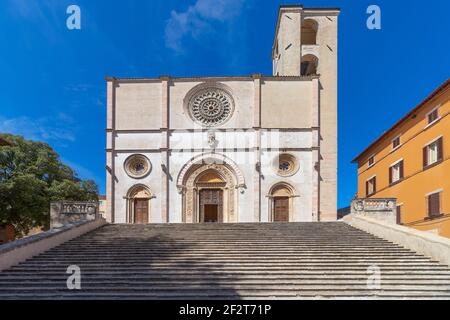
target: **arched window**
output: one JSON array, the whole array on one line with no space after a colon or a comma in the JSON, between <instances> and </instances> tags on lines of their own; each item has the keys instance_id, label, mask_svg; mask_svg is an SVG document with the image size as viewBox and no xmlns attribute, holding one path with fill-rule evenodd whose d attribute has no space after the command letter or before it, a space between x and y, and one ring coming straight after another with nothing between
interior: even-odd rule
<instances>
[{"instance_id":1,"label":"arched window","mask_svg":"<svg viewBox=\"0 0 450 320\"><path fill-rule=\"evenodd\" d=\"M317 43L317 39L318 23L314 20L310 19L306 19L302 21L301 38L302 45L316 45Z\"/></svg>"},{"instance_id":2,"label":"arched window","mask_svg":"<svg viewBox=\"0 0 450 320\"><path fill-rule=\"evenodd\" d=\"M308 55L303 56L301 62L301 75L304 76L317 75L318 63L318 58L312 54L308 54Z\"/></svg>"}]
</instances>

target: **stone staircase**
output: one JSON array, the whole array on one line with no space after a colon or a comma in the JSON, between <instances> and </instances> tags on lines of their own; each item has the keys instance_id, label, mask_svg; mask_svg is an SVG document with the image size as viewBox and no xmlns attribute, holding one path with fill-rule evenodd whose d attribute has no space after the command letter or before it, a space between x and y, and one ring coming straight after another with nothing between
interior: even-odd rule
<instances>
[{"instance_id":1,"label":"stone staircase","mask_svg":"<svg viewBox=\"0 0 450 320\"><path fill-rule=\"evenodd\" d=\"M107 225L48 251L4 272L0 272L0 299L239 299L293 299L340 298L367 299L380 298L450 298L450 270L448 266L442 265L404 248L356 229L342 222L326 223L212 224ZM68 265L78 265L81 269L81 290L67 290L66 281L69 276L66 272ZM381 273L381 289L370 289L367 284L369 266L378 266Z\"/></svg>"}]
</instances>

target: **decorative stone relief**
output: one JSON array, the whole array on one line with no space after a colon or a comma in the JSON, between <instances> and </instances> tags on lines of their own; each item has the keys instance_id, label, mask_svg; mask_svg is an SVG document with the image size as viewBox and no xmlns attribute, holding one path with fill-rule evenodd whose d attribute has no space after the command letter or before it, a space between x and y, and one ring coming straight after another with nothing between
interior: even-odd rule
<instances>
[{"instance_id":1,"label":"decorative stone relief","mask_svg":"<svg viewBox=\"0 0 450 320\"><path fill-rule=\"evenodd\" d=\"M352 200L351 207L351 214L366 216L370 218L387 222L395 225L397 219L396 206L396 198L364 198L362 199L356 199Z\"/></svg>"},{"instance_id":2,"label":"decorative stone relief","mask_svg":"<svg viewBox=\"0 0 450 320\"><path fill-rule=\"evenodd\" d=\"M212 132L208 132L208 144L210 147L211 148L215 149L217 147L218 143L218 140L217 142L215 132L211 131Z\"/></svg>"},{"instance_id":3,"label":"decorative stone relief","mask_svg":"<svg viewBox=\"0 0 450 320\"><path fill-rule=\"evenodd\" d=\"M52 229L61 227L69 224L78 222L94 220L98 218L98 202L87 202L65 201L60 201L58 202L52 202L50 206L50 226Z\"/></svg>"}]
</instances>

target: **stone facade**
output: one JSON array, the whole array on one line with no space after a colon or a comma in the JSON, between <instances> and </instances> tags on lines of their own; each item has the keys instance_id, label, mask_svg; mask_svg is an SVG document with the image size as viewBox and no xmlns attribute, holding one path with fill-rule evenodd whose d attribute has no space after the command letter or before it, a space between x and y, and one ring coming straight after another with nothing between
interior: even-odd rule
<instances>
[{"instance_id":1,"label":"stone facade","mask_svg":"<svg viewBox=\"0 0 450 320\"><path fill-rule=\"evenodd\" d=\"M107 77L107 220L116 223L141 223L142 213L146 214L150 223L203 222L204 217L217 215L219 222L268 222L276 220L303 221L336 220L336 158L337 152L336 101L337 10L307 10L298 6L287 10L296 15L298 31L285 31L285 7L281 8L275 39L291 40L293 49L298 46L296 34L301 34L301 21L310 16L318 20L317 39L321 39L313 49L321 56L318 72L301 73L302 52L281 54L282 60L274 62L274 76L201 77L181 78L166 77L133 79ZM207 190L218 193L218 203L207 203L201 200Z\"/></svg>"}]
</instances>

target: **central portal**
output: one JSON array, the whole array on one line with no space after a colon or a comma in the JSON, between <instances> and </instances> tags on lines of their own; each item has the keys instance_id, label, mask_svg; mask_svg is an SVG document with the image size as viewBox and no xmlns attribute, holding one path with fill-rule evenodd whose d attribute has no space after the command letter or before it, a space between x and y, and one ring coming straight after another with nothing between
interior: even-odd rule
<instances>
[{"instance_id":1,"label":"central portal","mask_svg":"<svg viewBox=\"0 0 450 320\"><path fill-rule=\"evenodd\" d=\"M238 191L246 186L241 175L237 176L236 172L240 172L236 165L226 163L225 159L217 159L218 155L211 155L211 157L198 159L189 163L181 170L180 175L177 180L177 186L179 191L182 195L182 221L185 223L233 223L238 221Z\"/></svg>"},{"instance_id":2,"label":"central portal","mask_svg":"<svg viewBox=\"0 0 450 320\"><path fill-rule=\"evenodd\" d=\"M222 212L223 210L223 191L220 189L201 189L199 196L200 218L200 222L223 222Z\"/></svg>"}]
</instances>

